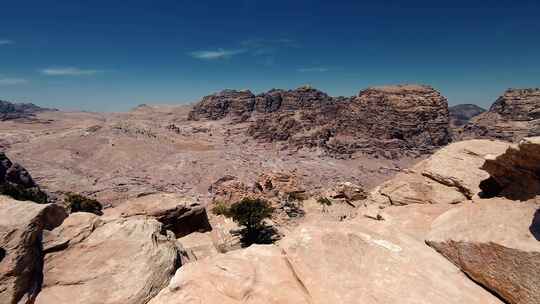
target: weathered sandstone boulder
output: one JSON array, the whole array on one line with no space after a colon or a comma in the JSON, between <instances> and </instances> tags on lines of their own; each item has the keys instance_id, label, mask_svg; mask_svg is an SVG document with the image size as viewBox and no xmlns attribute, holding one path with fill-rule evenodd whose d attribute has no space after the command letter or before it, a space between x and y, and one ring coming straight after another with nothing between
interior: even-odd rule
<instances>
[{"instance_id":1,"label":"weathered sandstone boulder","mask_svg":"<svg viewBox=\"0 0 540 304\"><path fill-rule=\"evenodd\" d=\"M478 196L482 191L479 186L482 181L489 178L489 174L481 168L487 158L493 157L504 153L509 145L503 142L484 140L471 140L451 144L439 150L429 158L419 163L412 168L399 173L393 178L375 189L368 198L368 203L373 203L387 205L405 205L419 203L423 204L446 203L452 204L462 202Z\"/></svg>"},{"instance_id":2,"label":"weathered sandstone boulder","mask_svg":"<svg viewBox=\"0 0 540 304\"><path fill-rule=\"evenodd\" d=\"M247 249L228 253L187 265L179 270L169 285L150 304L189 303L201 303L374 303L501 303L498 299L471 281L454 266L423 243L389 226L381 225L368 229L358 223L346 222L301 226L280 242L279 248L272 246L252 246Z\"/></svg>"},{"instance_id":3,"label":"weathered sandstone boulder","mask_svg":"<svg viewBox=\"0 0 540 304\"><path fill-rule=\"evenodd\" d=\"M34 181L27 170L18 163L12 163L8 157L2 152L0 152L0 194L7 195L19 200L28 200L40 203L46 203L48 200L47 196Z\"/></svg>"},{"instance_id":4,"label":"weathered sandstone boulder","mask_svg":"<svg viewBox=\"0 0 540 304\"><path fill-rule=\"evenodd\" d=\"M488 172L491 177L483 182L480 186L486 194L493 196L498 195L513 199L526 200L532 198L540 194L540 137L534 137L521 140L518 145L510 146L506 152L498 156L493 156L487 159L482 168Z\"/></svg>"},{"instance_id":5,"label":"weathered sandstone boulder","mask_svg":"<svg viewBox=\"0 0 540 304\"><path fill-rule=\"evenodd\" d=\"M456 137L460 139L479 138L490 138L516 142L525 137L540 136L540 88L534 89L509 89L500 97L493 104L488 112L483 113L475 117L459 131Z\"/></svg>"},{"instance_id":6,"label":"weathered sandstone boulder","mask_svg":"<svg viewBox=\"0 0 540 304\"><path fill-rule=\"evenodd\" d=\"M185 250L191 252L194 260L198 260L213 256L218 254L218 249L212 237L212 232L201 233L199 232L194 232L178 239L182 245Z\"/></svg>"},{"instance_id":7,"label":"weathered sandstone boulder","mask_svg":"<svg viewBox=\"0 0 540 304\"><path fill-rule=\"evenodd\" d=\"M538 273L540 265L540 201L521 202L511 201L499 198L483 200L476 200L472 203L466 203L443 214L434 222L432 230L427 238L427 243L451 261L470 277L480 284L498 295L508 303L516 303L525 304L540 303L540 277Z\"/></svg>"},{"instance_id":8,"label":"weathered sandstone boulder","mask_svg":"<svg viewBox=\"0 0 540 304\"><path fill-rule=\"evenodd\" d=\"M44 277L42 288L34 303L48 304L77 303L85 304L130 303L139 304L146 303L168 284L171 277L182 263L183 252L172 232L167 232L162 225L154 219L139 217L109 220L103 219L97 221L95 215L88 213L72 214L77 218L65 220L67 222L52 233L62 240L69 240L68 245L53 247L45 257L43 273Z\"/></svg>"},{"instance_id":9,"label":"weathered sandstone boulder","mask_svg":"<svg viewBox=\"0 0 540 304\"><path fill-rule=\"evenodd\" d=\"M143 196L128 200L113 208L106 209L105 216L110 217L123 218L127 218L135 216L146 216L156 219L163 224L164 228L175 233L176 237L181 237L193 232L206 232L212 229L209 223L206 210L202 205L184 197L174 194L162 193Z\"/></svg>"},{"instance_id":10,"label":"weathered sandstone boulder","mask_svg":"<svg viewBox=\"0 0 540 304\"><path fill-rule=\"evenodd\" d=\"M309 291L305 289L301 280L295 274L287 258L280 249L272 245L254 245L246 249L231 252L193 263L188 264L179 269L169 285L158 294L149 304L212 303L232 304L241 303L256 303L279 304L283 303L300 304L317 303L310 299Z\"/></svg>"},{"instance_id":11,"label":"weathered sandstone boulder","mask_svg":"<svg viewBox=\"0 0 540 304\"><path fill-rule=\"evenodd\" d=\"M53 204L38 204L26 201L19 201L0 195L0 303L12 304L19 303L31 303L39 290L41 282L41 273L43 262L41 244L41 237L43 229L52 229L61 224L67 215L63 208Z\"/></svg>"}]
</instances>

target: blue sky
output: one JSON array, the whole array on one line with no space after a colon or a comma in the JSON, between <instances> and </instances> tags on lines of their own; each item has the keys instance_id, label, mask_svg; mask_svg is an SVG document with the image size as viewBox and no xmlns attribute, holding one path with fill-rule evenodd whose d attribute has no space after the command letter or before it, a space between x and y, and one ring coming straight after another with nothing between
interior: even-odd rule
<instances>
[{"instance_id":1,"label":"blue sky","mask_svg":"<svg viewBox=\"0 0 540 304\"><path fill-rule=\"evenodd\" d=\"M225 88L246 89L259 92L273 88L294 88L307 83L333 95L354 95L367 86L402 83L422 83L432 85L448 97L450 104L471 103L488 106L508 87L540 87L540 1L443 1L353 1L276 0L272 1L174 1L170 0L142 1L44 1L4 1L0 13L0 99L34 103L64 109L81 109L97 111L122 111L141 103L178 103L198 100L202 96Z\"/></svg>"}]
</instances>

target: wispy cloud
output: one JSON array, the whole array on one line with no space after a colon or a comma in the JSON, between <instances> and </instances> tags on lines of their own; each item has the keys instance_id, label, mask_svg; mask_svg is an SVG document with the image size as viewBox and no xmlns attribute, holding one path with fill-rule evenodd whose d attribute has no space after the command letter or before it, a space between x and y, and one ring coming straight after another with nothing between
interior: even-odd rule
<instances>
[{"instance_id":1,"label":"wispy cloud","mask_svg":"<svg viewBox=\"0 0 540 304\"><path fill-rule=\"evenodd\" d=\"M10 45L16 43L13 40L1 39L0 40L0 45Z\"/></svg>"},{"instance_id":2,"label":"wispy cloud","mask_svg":"<svg viewBox=\"0 0 540 304\"><path fill-rule=\"evenodd\" d=\"M54 67L52 68L47 68L40 70L41 73L48 76L76 76L93 75L105 72L103 70L89 69L83 69L75 67Z\"/></svg>"},{"instance_id":3,"label":"wispy cloud","mask_svg":"<svg viewBox=\"0 0 540 304\"><path fill-rule=\"evenodd\" d=\"M4 86L15 85L25 84L29 82L25 79L21 78L0 77L0 85Z\"/></svg>"},{"instance_id":4,"label":"wispy cloud","mask_svg":"<svg viewBox=\"0 0 540 304\"><path fill-rule=\"evenodd\" d=\"M203 60L213 60L224 59L229 58L235 55L241 54L246 52L246 50L244 49L233 49L229 50L219 48L221 49L215 50L209 50L197 51L189 53L192 57Z\"/></svg>"},{"instance_id":5,"label":"wispy cloud","mask_svg":"<svg viewBox=\"0 0 540 304\"><path fill-rule=\"evenodd\" d=\"M312 72L318 72L320 73L329 71L330 69L326 67L307 67L305 68L300 68L296 70L299 72L307 73Z\"/></svg>"}]
</instances>

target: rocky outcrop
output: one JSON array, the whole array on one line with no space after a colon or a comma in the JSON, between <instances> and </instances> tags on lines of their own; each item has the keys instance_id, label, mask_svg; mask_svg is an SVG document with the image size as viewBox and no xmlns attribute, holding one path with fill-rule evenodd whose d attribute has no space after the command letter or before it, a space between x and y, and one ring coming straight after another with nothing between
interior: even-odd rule
<instances>
[{"instance_id":1,"label":"rocky outcrop","mask_svg":"<svg viewBox=\"0 0 540 304\"><path fill-rule=\"evenodd\" d=\"M467 124L462 129L457 131L455 135L456 139L483 138L490 138L516 142L525 137L536 136L540 135L540 89L509 89L491 106L490 110L475 117Z\"/></svg>"},{"instance_id":2,"label":"rocky outcrop","mask_svg":"<svg viewBox=\"0 0 540 304\"><path fill-rule=\"evenodd\" d=\"M251 121L247 133L258 141L267 142L286 142L296 148L321 148L333 155L345 155L360 151L365 153L394 158L404 153L414 155L428 152L449 142L450 136L448 121L448 108L446 99L431 87L412 85L393 86L369 88L360 92L358 96L347 98L334 98L318 90L308 87L302 87L295 90L272 90L254 97L250 92L225 91L205 98L193 107L188 119L219 119L230 116L233 120L245 121L250 117Z\"/></svg>"},{"instance_id":3,"label":"rocky outcrop","mask_svg":"<svg viewBox=\"0 0 540 304\"><path fill-rule=\"evenodd\" d=\"M518 145L510 146L506 152L498 156L493 156L487 159L482 168L490 174L490 178L479 184L486 196L503 196L515 200L525 200L533 198L540 194L540 137L533 137L521 140Z\"/></svg>"},{"instance_id":4,"label":"rocky outcrop","mask_svg":"<svg viewBox=\"0 0 540 304\"><path fill-rule=\"evenodd\" d=\"M193 263L179 269L168 287L152 300L151 304L169 304L191 302L205 303L368 303L501 303L499 300L472 282L450 263L422 243L396 230L384 225L369 230L356 222L301 226L280 242L279 248L272 245L255 245L243 250L235 251Z\"/></svg>"},{"instance_id":5,"label":"rocky outcrop","mask_svg":"<svg viewBox=\"0 0 540 304\"><path fill-rule=\"evenodd\" d=\"M188 117L189 120L198 120L203 119L216 120L228 117L238 118L243 116L245 114L250 115L254 108L255 102L255 95L249 91L224 90L218 93L204 97L199 103L195 104Z\"/></svg>"},{"instance_id":6,"label":"rocky outcrop","mask_svg":"<svg viewBox=\"0 0 540 304\"><path fill-rule=\"evenodd\" d=\"M39 186L34 181L27 170L18 163L12 163L8 157L2 152L0 152L0 194L7 195L19 200L28 200L40 203L46 203L48 199L47 194L40 190Z\"/></svg>"},{"instance_id":7,"label":"rocky outcrop","mask_svg":"<svg viewBox=\"0 0 540 304\"><path fill-rule=\"evenodd\" d=\"M207 216L206 209L198 203L184 197L175 194L161 193L142 196L128 200L113 208L106 209L105 217L120 218L128 218L138 216L144 216L154 218L163 224L164 228L175 233L177 238L187 235L193 232L204 232L212 230Z\"/></svg>"},{"instance_id":8,"label":"rocky outcrop","mask_svg":"<svg viewBox=\"0 0 540 304\"><path fill-rule=\"evenodd\" d=\"M470 119L486 111L485 109L474 104L460 104L453 106L449 107L450 123L451 128L456 128L464 125L468 123Z\"/></svg>"},{"instance_id":9,"label":"rocky outcrop","mask_svg":"<svg viewBox=\"0 0 540 304\"><path fill-rule=\"evenodd\" d=\"M42 278L43 255L41 241L41 236L44 229L52 229L61 224L67 215L63 208L53 204L37 204L26 201L19 201L0 195L0 303L12 304L21 303L31 303L39 290Z\"/></svg>"},{"instance_id":10,"label":"rocky outcrop","mask_svg":"<svg viewBox=\"0 0 540 304\"><path fill-rule=\"evenodd\" d=\"M465 201L480 196L482 191L480 187L481 182L489 178L489 174L482 169L485 159L503 154L509 146L507 143L487 140L471 140L451 144L441 149L429 158L419 163L411 168L399 173L394 177L373 190L368 199L367 204L394 205L425 204L453 204Z\"/></svg>"},{"instance_id":11,"label":"rocky outcrop","mask_svg":"<svg viewBox=\"0 0 540 304\"><path fill-rule=\"evenodd\" d=\"M133 218L109 220L98 220L94 214L80 212L69 217L63 225L53 231L46 244L66 244L62 246L48 246L50 252L45 256L43 272L44 276L42 288L36 299L36 304L59 304L66 303L75 304L112 303L141 304L146 303L167 285L174 272L181 265L184 253L172 232L166 231L161 223L149 218Z\"/></svg>"},{"instance_id":12,"label":"rocky outcrop","mask_svg":"<svg viewBox=\"0 0 540 304\"><path fill-rule=\"evenodd\" d=\"M55 111L55 109L42 108L31 103L13 103L6 101L0 100L0 121L6 120L17 119L23 119L32 118L36 113L46 111Z\"/></svg>"},{"instance_id":13,"label":"rocky outcrop","mask_svg":"<svg viewBox=\"0 0 540 304\"><path fill-rule=\"evenodd\" d=\"M433 223L431 232L427 239L427 243L451 261L470 277L480 284L498 295L508 303L515 304L527 304L540 303L540 278L537 273L540 268L540 226L539 213L540 203L533 201L520 203L499 198L494 199L480 200L464 204L443 214Z\"/></svg>"}]
</instances>

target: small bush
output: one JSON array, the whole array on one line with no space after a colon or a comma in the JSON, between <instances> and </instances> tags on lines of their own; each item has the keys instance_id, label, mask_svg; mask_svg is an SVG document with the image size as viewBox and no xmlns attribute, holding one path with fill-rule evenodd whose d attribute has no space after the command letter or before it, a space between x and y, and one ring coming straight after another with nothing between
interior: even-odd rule
<instances>
[{"instance_id":1,"label":"small bush","mask_svg":"<svg viewBox=\"0 0 540 304\"><path fill-rule=\"evenodd\" d=\"M69 192L65 194L65 201L71 213L78 212L86 212L93 213L97 215L102 215L102 204L96 200L84 196L76 193Z\"/></svg>"},{"instance_id":2,"label":"small bush","mask_svg":"<svg viewBox=\"0 0 540 304\"><path fill-rule=\"evenodd\" d=\"M23 186L17 185L7 182L0 186L0 193L11 197L16 200L27 201L32 201L38 203L43 204L48 202L48 198L46 194L37 188L36 187L30 188L24 188Z\"/></svg>"},{"instance_id":3,"label":"small bush","mask_svg":"<svg viewBox=\"0 0 540 304\"><path fill-rule=\"evenodd\" d=\"M318 203L324 206L331 206L332 204L331 200L326 197L319 197L317 200Z\"/></svg>"},{"instance_id":4,"label":"small bush","mask_svg":"<svg viewBox=\"0 0 540 304\"><path fill-rule=\"evenodd\" d=\"M214 203L214 206L211 211L212 211L213 214L218 215L223 215L228 217L230 209L226 206L226 204L220 201Z\"/></svg>"},{"instance_id":5,"label":"small bush","mask_svg":"<svg viewBox=\"0 0 540 304\"><path fill-rule=\"evenodd\" d=\"M239 224L245 227L245 229L242 233L242 241L244 246L248 246L254 243L271 243L271 239L275 232L275 231L264 226L263 219L270 218L274 210L270 203L262 199L245 198L234 204L229 208L227 216L231 218Z\"/></svg>"}]
</instances>

